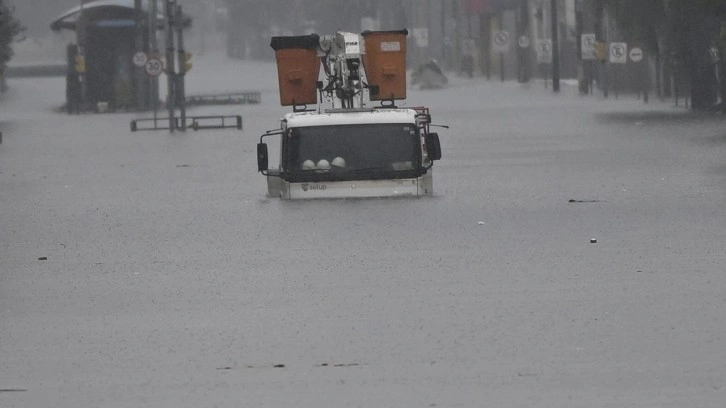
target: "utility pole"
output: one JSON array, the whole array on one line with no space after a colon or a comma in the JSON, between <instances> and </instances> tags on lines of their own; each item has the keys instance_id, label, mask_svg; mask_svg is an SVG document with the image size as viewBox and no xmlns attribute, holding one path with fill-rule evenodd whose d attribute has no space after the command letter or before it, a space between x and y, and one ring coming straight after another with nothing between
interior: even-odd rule
<instances>
[{"instance_id":1,"label":"utility pole","mask_svg":"<svg viewBox=\"0 0 726 408\"><path fill-rule=\"evenodd\" d=\"M169 130L173 133L176 127L175 112L175 101L176 97L175 86L175 75L174 36L174 16L176 0L165 0L164 7L164 12L166 19L165 29L166 45L166 68L168 92L167 97L167 103L169 123Z\"/></svg>"},{"instance_id":2,"label":"utility pole","mask_svg":"<svg viewBox=\"0 0 726 408\"><path fill-rule=\"evenodd\" d=\"M560 92L560 57L559 34L558 0L551 0L551 17L552 39L552 69L553 91L556 93Z\"/></svg>"}]
</instances>

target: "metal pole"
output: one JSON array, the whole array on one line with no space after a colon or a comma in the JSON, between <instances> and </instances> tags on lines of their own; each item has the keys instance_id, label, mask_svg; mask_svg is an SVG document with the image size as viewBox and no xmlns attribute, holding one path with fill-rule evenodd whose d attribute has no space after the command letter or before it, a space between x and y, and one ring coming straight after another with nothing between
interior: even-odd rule
<instances>
[{"instance_id":1,"label":"metal pole","mask_svg":"<svg viewBox=\"0 0 726 408\"><path fill-rule=\"evenodd\" d=\"M492 37L491 39L492 27L491 28L492 20L492 16L488 12L477 15L479 16L480 26L481 26L480 31L484 31L482 38L482 44L485 50L483 57L486 59L486 76L487 80L491 80L491 45ZM484 20L485 24L481 21Z\"/></svg>"},{"instance_id":2,"label":"metal pole","mask_svg":"<svg viewBox=\"0 0 726 408\"><path fill-rule=\"evenodd\" d=\"M78 55L85 63L85 69L79 73L81 95L78 112L84 111L87 100L88 87L87 86L87 75L86 73L88 64L85 59L86 55L86 43L87 39L86 28L86 23L84 17L84 0L80 0L80 11L76 27L76 31L78 39ZM78 24L78 22L82 22L82 24Z\"/></svg>"},{"instance_id":3,"label":"metal pole","mask_svg":"<svg viewBox=\"0 0 726 408\"><path fill-rule=\"evenodd\" d=\"M543 40L547 37L545 35L546 31L544 25L544 0L535 0L536 11L535 15L537 22L537 36L536 36L539 40ZM541 73L544 72L545 84L545 90L547 87L547 78L546 69L538 54L537 61L537 71ZM538 43L534 43L536 47L539 47ZM538 53L541 51L537 51Z\"/></svg>"},{"instance_id":4,"label":"metal pole","mask_svg":"<svg viewBox=\"0 0 726 408\"><path fill-rule=\"evenodd\" d=\"M175 18L177 32L178 62L179 65L178 70L179 73L176 78L176 85L177 85L175 94L180 110L180 123L182 131L186 131L186 117L185 94L185 57L186 55L184 47L183 26L183 14L181 5L176 5Z\"/></svg>"},{"instance_id":5,"label":"metal pole","mask_svg":"<svg viewBox=\"0 0 726 408\"><path fill-rule=\"evenodd\" d=\"M505 82L505 54L504 52L500 52L499 59L500 65L499 69L500 71L500 76L501 82ZM499 12L498 17L498 30L501 31L503 30L503 16L502 12Z\"/></svg>"},{"instance_id":6,"label":"metal pole","mask_svg":"<svg viewBox=\"0 0 726 408\"><path fill-rule=\"evenodd\" d=\"M150 0L148 20L148 26L149 54L149 58L159 58L157 37L158 23L158 11L157 0ZM151 103L154 113L154 126L156 129L157 125L159 94L159 88L158 77L154 76L149 76L150 93Z\"/></svg>"},{"instance_id":7,"label":"metal pole","mask_svg":"<svg viewBox=\"0 0 726 408\"><path fill-rule=\"evenodd\" d=\"M440 9L440 19L441 39L440 43L441 47L440 52L441 57L441 61L444 67L449 66L449 59L447 53L447 46L446 41L448 37L447 34L446 25L447 7L445 2L441 2Z\"/></svg>"},{"instance_id":8,"label":"metal pole","mask_svg":"<svg viewBox=\"0 0 726 408\"><path fill-rule=\"evenodd\" d=\"M134 9L135 17L134 15L135 29L135 52L139 52L144 51L143 36L144 33L143 28L142 0L134 0ZM135 67L135 76L134 81L135 83L134 90L136 97L136 106L137 110L145 110L144 93L144 86L145 77L143 67Z\"/></svg>"},{"instance_id":9,"label":"metal pole","mask_svg":"<svg viewBox=\"0 0 726 408\"><path fill-rule=\"evenodd\" d=\"M174 84L175 80L174 47L174 29L173 31L174 18L173 13L175 4L175 0L166 0L164 4L164 12L166 19L165 29L166 45L166 68L168 92L167 95L167 104L169 120L169 126L170 132L174 132L176 126L175 115L175 95Z\"/></svg>"},{"instance_id":10,"label":"metal pole","mask_svg":"<svg viewBox=\"0 0 726 408\"><path fill-rule=\"evenodd\" d=\"M535 44L529 30L529 8L528 2L523 1L516 15L517 39L521 38L525 36L530 39L530 48ZM527 57L529 48L521 47L518 43L517 50L517 63L518 81L521 83L529 82L529 60Z\"/></svg>"},{"instance_id":11,"label":"metal pole","mask_svg":"<svg viewBox=\"0 0 726 408\"><path fill-rule=\"evenodd\" d=\"M576 0L575 6L576 20L576 31L577 51L579 63L578 72L578 85L580 94L585 95L589 93L586 68L586 62L583 58L582 51L583 51L582 42L582 38L584 30L584 21L582 0Z\"/></svg>"},{"instance_id":12,"label":"metal pole","mask_svg":"<svg viewBox=\"0 0 726 408\"><path fill-rule=\"evenodd\" d=\"M552 65L553 67L552 74L553 92L558 93L560 90L560 58L559 35L559 28L558 5L557 0L551 0L551 17L552 39Z\"/></svg>"},{"instance_id":13,"label":"metal pole","mask_svg":"<svg viewBox=\"0 0 726 408\"><path fill-rule=\"evenodd\" d=\"M598 74L599 80L599 86L603 92L604 99L609 97L609 72L608 67L609 49L608 51L607 46L609 39L608 35L609 27L608 17L605 11L605 6L602 1L595 2L595 29L597 41L605 46L605 59L599 62L599 70Z\"/></svg>"}]
</instances>

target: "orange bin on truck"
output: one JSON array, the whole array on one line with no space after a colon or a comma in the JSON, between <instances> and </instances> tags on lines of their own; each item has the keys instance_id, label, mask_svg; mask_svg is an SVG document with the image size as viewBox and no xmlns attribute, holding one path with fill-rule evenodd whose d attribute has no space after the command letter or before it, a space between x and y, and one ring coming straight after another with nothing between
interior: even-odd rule
<instances>
[{"instance_id":1,"label":"orange bin on truck","mask_svg":"<svg viewBox=\"0 0 726 408\"><path fill-rule=\"evenodd\" d=\"M317 104L317 84L321 63L316 52L319 46L319 35L312 34L304 36L282 37L273 37L270 45L275 51L277 63L281 106L291 106L311 104Z\"/></svg>"},{"instance_id":2,"label":"orange bin on truck","mask_svg":"<svg viewBox=\"0 0 726 408\"><path fill-rule=\"evenodd\" d=\"M406 99L406 38L409 32L405 29L397 31L366 31L361 34L365 41L365 53L363 57L363 63L369 87L371 87L370 100L401 100Z\"/></svg>"}]
</instances>

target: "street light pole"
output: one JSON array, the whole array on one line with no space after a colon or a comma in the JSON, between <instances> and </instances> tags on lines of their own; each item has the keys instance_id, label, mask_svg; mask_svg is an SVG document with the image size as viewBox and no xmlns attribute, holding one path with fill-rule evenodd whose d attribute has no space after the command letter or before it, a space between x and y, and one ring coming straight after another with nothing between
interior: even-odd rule
<instances>
[{"instance_id":1,"label":"street light pole","mask_svg":"<svg viewBox=\"0 0 726 408\"><path fill-rule=\"evenodd\" d=\"M552 39L552 67L553 91L556 93L560 91L560 57L559 34L558 0L551 0L551 17Z\"/></svg>"}]
</instances>

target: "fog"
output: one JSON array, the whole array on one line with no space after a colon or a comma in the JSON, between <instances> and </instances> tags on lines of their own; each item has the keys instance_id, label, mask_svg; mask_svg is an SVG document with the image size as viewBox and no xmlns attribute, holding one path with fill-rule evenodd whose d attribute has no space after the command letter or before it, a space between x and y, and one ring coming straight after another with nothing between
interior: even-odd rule
<instances>
[{"instance_id":1,"label":"fog","mask_svg":"<svg viewBox=\"0 0 726 408\"><path fill-rule=\"evenodd\" d=\"M66 76L10 77L0 105L0 407L377 407L678 407L721 408L726 400L726 296L726 216L726 137L722 115L691 112L673 98L644 100L625 87L605 98L601 90L581 96L576 81L565 74L560 94L533 69L531 81L520 84L506 61L504 82L494 66L490 80L480 68L469 78L454 57L441 60L448 83L438 89L422 89L408 81L408 97L399 107L429 106L442 141L443 159L433 166L435 196L418 198L285 201L267 197L266 179L257 172L256 145L263 132L280 127L280 118L292 109L279 104L277 71L268 37L231 54L225 31L187 32L194 65L186 77L187 94L259 91L260 104L192 107L189 115L243 115L244 129L129 132L129 122L153 114L126 109L105 113L65 114ZM73 36L65 32L18 44L15 66L58 63ZM409 73L435 55L411 42Z\"/></svg>"}]
</instances>

